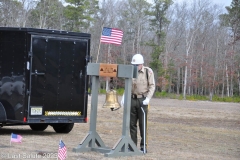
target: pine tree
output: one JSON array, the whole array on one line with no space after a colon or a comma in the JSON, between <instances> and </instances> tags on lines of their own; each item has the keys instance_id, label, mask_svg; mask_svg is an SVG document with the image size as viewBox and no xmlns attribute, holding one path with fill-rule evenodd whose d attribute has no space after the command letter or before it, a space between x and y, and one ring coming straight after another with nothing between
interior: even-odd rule
<instances>
[{"instance_id":1,"label":"pine tree","mask_svg":"<svg viewBox=\"0 0 240 160\"><path fill-rule=\"evenodd\" d=\"M67 5L64 11L64 14L67 19L67 23L65 25L66 30L73 31L82 31L90 26L90 22L94 20L94 18L93 16L95 12L98 8L98 1L96 0L64 0L70 5Z\"/></svg>"},{"instance_id":2,"label":"pine tree","mask_svg":"<svg viewBox=\"0 0 240 160\"><path fill-rule=\"evenodd\" d=\"M233 35L233 39L235 43L236 41L240 40L240 0L233 0L231 4L231 6L227 6L226 8L228 13L220 15L221 24L224 26L230 27L232 31Z\"/></svg>"},{"instance_id":3,"label":"pine tree","mask_svg":"<svg viewBox=\"0 0 240 160\"><path fill-rule=\"evenodd\" d=\"M153 7L151 12L149 12L149 15L154 17L150 20L151 24L153 30L155 30L156 38L156 40L153 39L150 45L153 46L152 59L150 65L155 71L155 76L157 79L161 79L162 82L159 83L162 84L162 88L163 92L166 88L165 87L166 82L165 79L166 73L164 67L163 60L164 62L164 56L161 60L161 55L164 51L165 41L166 34L165 34L164 30L167 26L169 23L168 19L166 17L167 11L173 2L172 0L154 0L153 3Z\"/></svg>"}]
</instances>

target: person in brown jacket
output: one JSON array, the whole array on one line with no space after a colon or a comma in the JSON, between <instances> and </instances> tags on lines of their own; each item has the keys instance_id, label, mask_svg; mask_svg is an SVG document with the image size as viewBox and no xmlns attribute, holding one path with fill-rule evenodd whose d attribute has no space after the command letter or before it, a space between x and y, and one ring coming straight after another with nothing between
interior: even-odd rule
<instances>
[{"instance_id":1,"label":"person in brown jacket","mask_svg":"<svg viewBox=\"0 0 240 160\"><path fill-rule=\"evenodd\" d=\"M143 112L141 108L142 107L145 112L145 133L146 137L145 137L147 140L147 123L148 107L150 100L152 97L154 93L155 89L155 85L154 74L151 68L144 66L143 67L144 61L143 56L140 54L135 54L132 58L131 64L136 65L138 68L138 77L132 79L131 103L130 120L130 132L131 138L136 145L137 147L137 121L139 125L141 139L140 144L140 150L144 152L144 126L143 119L144 121L144 116ZM122 98L121 105L123 106L124 102L124 98ZM147 147L147 143L146 142L145 147ZM145 150L146 154L147 150Z\"/></svg>"}]
</instances>

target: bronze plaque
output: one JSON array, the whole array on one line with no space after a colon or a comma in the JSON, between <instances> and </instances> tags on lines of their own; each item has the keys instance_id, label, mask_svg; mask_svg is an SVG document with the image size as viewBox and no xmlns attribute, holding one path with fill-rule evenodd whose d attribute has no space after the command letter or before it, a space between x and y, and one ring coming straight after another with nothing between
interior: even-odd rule
<instances>
[{"instance_id":1,"label":"bronze plaque","mask_svg":"<svg viewBox=\"0 0 240 160\"><path fill-rule=\"evenodd\" d=\"M106 77L117 77L117 64L112 64L100 63L99 76Z\"/></svg>"}]
</instances>

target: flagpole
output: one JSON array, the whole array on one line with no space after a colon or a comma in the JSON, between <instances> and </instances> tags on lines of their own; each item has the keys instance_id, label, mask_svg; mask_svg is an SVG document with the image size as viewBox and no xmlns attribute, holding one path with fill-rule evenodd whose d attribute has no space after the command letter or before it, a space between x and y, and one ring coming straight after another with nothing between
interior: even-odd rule
<instances>
[{"instance_id":1,"label":"flagpole","mask_svg":"<svg viewBox=\"0 0 240 160\"><path fill-rule=\"evenodd\" d=\"M97 63L98 62L98 58L100 50L101 43L101 39L103 27L103 25L102 23L101 29L101 33L99 42L98 51L96 62Z\"/></svg>"},{"instance_id":2,"label":"flagpole","mask_svg":"<svg viewBox=\"0 0 240 160\"><path fill-rule=\"evenodd\" d=\"M110 44L108 44L108 48L107 59L107 63L110 64L111 64L110 53L111 48ZM106 77L106 91L110 90L112 88L109 88L109 79L110 78Z\"/></svg>"},{"instance_id":3,"label":"flagpole","mask_svg":"<svg viewBox=\"0 0 240 160\"><path fill-rule=\"evenodd\" d=\"M57 160L58 160L59 153L59 149L62 137L61 138L59 142L59 143L58 147L59 145L58 149Z\"/></svg>"}]
</instances>

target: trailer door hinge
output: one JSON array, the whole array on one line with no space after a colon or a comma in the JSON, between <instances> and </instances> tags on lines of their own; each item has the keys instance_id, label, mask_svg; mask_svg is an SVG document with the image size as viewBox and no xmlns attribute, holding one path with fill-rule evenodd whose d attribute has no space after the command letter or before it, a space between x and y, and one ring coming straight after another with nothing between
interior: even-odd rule
<instances>
[{"instance_id":1,"label":"trailer door hinge","mask_svg":"<svg viewBox=\"0 0 240 160\"><path fill-rule=\"evenodd\" d=\"M28 57L32 57L32 52L30 50L28 53Z\"/></svg>"},{"instance_id":2,"label":"trailer door hinge","mask_svg":"<svg viewBox=\"0 0 240 160\"><path fill-rule=\"evenodd\" d=\"M30 91L28 89L26 93L28 95L30 95Z\"/></svg>"},{"instance_id":3,"label":"trailer door hinge","mask_svg":"<svg viewBox=\"0 0 240 160\"><path fill-rule=\"evenodd\" d=\"M85 59L87 63L90 62L92 62L92 56L86 55Z\"/></svg>"}]
</instances>

